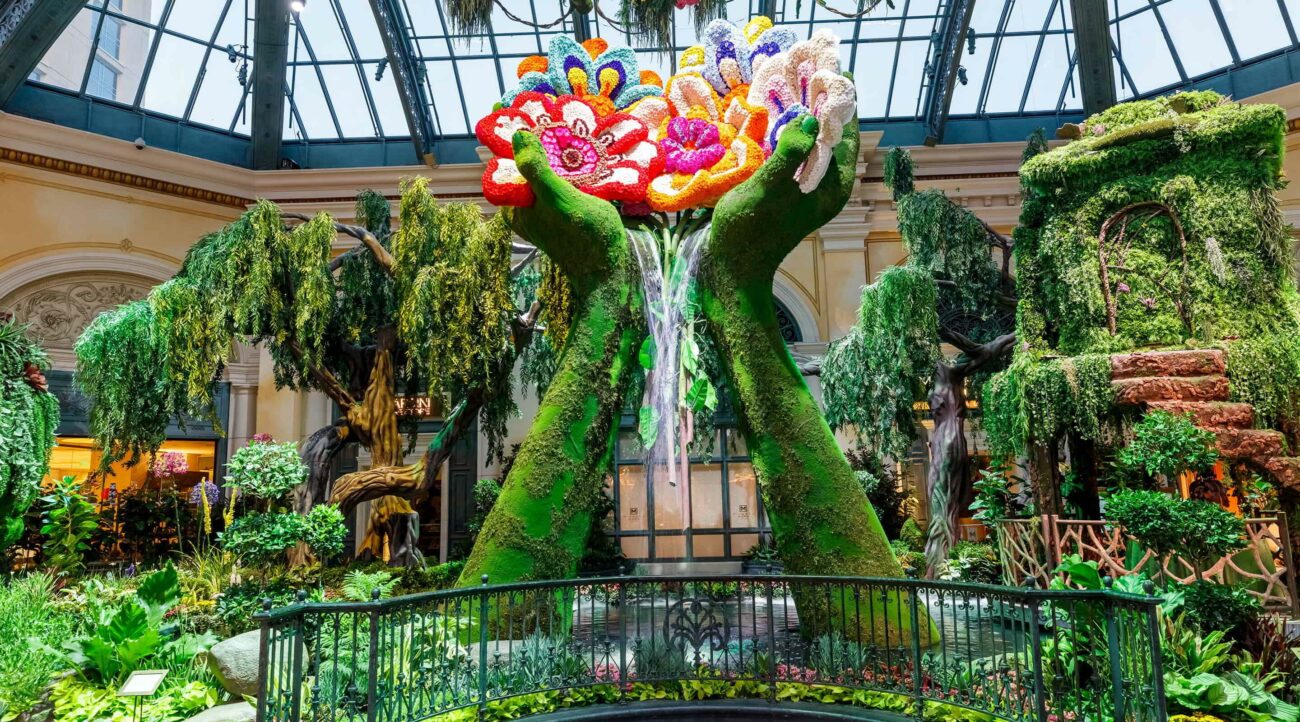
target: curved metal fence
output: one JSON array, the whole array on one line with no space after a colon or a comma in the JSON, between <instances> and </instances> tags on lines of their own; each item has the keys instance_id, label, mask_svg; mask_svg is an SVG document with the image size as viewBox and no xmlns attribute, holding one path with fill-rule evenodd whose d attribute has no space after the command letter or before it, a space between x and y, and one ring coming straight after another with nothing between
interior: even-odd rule
<instances>
[{"instance_id":1,"label":"curved metal fence","mask_svg":"<svg viewBox=\"0 0 1300 722\"><path fill-rule=\"evenodd\" d=\"M565 706L669 696L798 699L811 688L819 700L888 708L920 717L931 704L978 710L1012 722L1059 720L1166 722L1155 598L1104 591L1041 590L919 580L756 575L741 576L622 577L511 584L450 590L361 603L301 603L261 612L261 658L258 720L265 722L413 722L455 712L449 718L501 717L497 707L540 693Z\"/></svg>"}]
</instances>

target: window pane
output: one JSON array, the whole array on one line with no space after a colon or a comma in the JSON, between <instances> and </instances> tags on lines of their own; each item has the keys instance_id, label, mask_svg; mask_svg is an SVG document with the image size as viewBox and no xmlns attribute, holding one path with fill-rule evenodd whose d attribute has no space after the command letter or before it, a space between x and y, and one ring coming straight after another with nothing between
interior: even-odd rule
<instances>
[{"instance_id":1,"label":"window pane","mask_svg":"<svg viewBox=\"0 0 1300 722\"><path fill-rule=\"evenodd\" d=\"M755 528L759 526L759 514L756 478L751 464L731 462L727 481L729 485L730 528Z\"/></svg>"},{"instance_id":2,"label":"window pane","mask_svg":"<svg viewBox=\"0 0 1300 722\"><path fill-rule=\"evenodd\" d=\"M655 559L681 559L686 557L685 540L685 536L657 536L655 539Z\"/></svg>"},{"instance_id":3,"label":"window pane","mask_svg":"<svg viewBox=\"0 0 1300 722\"><path fill-rule=\"evenodd\" d=\"M34 72L40 82L57 87L75 91L79 90L86 71L92 39L100 14L83 8L54 43L38 64Z\"/></svg>"},{"instance_id":4,"label":"window pane","mask_svg":"<svg viewBox=\"0 0 1300 722\"><path fill-rule=\"evenodd\" d=\"M732 458L740 457L747 458L748 452L743 433L735 429L728 429L726 432L727 446L726 451L728 456Z\"/></svg>"},{"instance_id":5,"label":"window pane","mask_svg":"<svg viewBox=\"0 0 1300 722\"><path fill-rule=\"evenodd\" d=\"M622 466L619 471L619 529L624 530L647 530L647 502L645 482L643 468L639 466Z\"/></svg>"},{"instance_id":6,"label":"window pane","mask_svg":"<svg viewBox=\"0 0 1300 722\"><path fill-rule=\"evenodd\" d=\"M629 560L644 560L648 558L648 537L622 537L620 541L622 552Z\"/></svg>"},{"instance_id":7,"label":"window pane","mask_svg":"<svg viewBox=\"0 0 1300 722\"><path fill-rule=\"evenodd\" d=\"M97 58L92 65L87 85L87 94L110 100L117 100L117 90L118 73L103 60Z\"/></svg>"},{"instance_id":8,"label":"window pane","mask_svg":"<svg viewBox=\"0 0 1300 722\"><path fill-rule=\"evenodd\" d=\"M724 536L714 534L708 535L697 535L692 536L692 547L693 557L697 559L704 558L725 558Z\"/></svg>"},{"instance_id":9,"label":"window pane","mask_svg":"<svg viewBox=\"0 0 1300 722\"><path fill-rule=\"evenodd\" d=\"M686 485L679 483L671 483L675 480L669 478L668 466L645 467L653 470L654 524L656 530L678 530L683 529L688 494Z\"/></svg>"},{"instance_id":10,"label":"window pane","mask_svg":"<svg viewBox=\"0 0 1300 722\"><path fill-rule=\"evenodd\" d=\"M722 464L694 464L691 468L690 492L692 513L691 526L695 529L720 529L724 527L723 518L722 487Z\"/></svg>"},{"instance_id":11,"label":"window pane","mask_svg":"<svg viewBox=\"0 0 1300 722\"><path fill-rule=\"evenodd\" d=\"M741 557L759 542L759 535L755 533L745 533L731 535L732 555L735 557Z\"/></svg>"}]
</instances>

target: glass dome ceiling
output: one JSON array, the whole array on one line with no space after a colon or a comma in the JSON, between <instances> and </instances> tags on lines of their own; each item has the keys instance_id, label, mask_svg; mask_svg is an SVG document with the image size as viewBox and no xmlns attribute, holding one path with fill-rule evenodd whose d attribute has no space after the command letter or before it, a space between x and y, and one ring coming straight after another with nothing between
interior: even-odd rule
<instances>
[{"instance_id":1,"label":"glass dome ceiling","mask_svg":"<svg viewBox=\"0 0 1300 722\"><path fill-rule=\"evenodd\" d=\"M475 162L472 126L515 80L515 66L526 56L543 53L553 35L579 33L565 0L497 0L488 33L464 36L452 33L442 0L309 0L301 13L290 13L281 154L304 168L418 163L411 122L422 123L428 147L441 162ZM269 0L91 0L75 15L4 110L127 139L144 137L151 145L248 166L254 78L259 69L255 52L256 8ZM1293 82L1300 71L1295 19L1300 0L1107 0L1117 99L1145 97L1185 86L1209 87L1241 97ZM1068 0L977 0L974 5L943 142L1020 140L1035 127L1051 128L1082 116L1077 52ZM735 21L771 9L775 22L805 37L824 27L840 36L844 67L855 74L863 129L884 129L886 143L919 143L924 137L925 99L945 18L963 0L891 0L857 17L858 0L729 0L726 15ZM674 14L673 53L637 48L643 67L671 73L678 53L698 40L689 13ZM610 0L586 17L590 34L618 44L635 45ZM407 113L394 64L411 69L417 108ZM386 43L383 16L395 34ZM406 52L389 58L390 44Z\"/></svg>"}]
</instances>

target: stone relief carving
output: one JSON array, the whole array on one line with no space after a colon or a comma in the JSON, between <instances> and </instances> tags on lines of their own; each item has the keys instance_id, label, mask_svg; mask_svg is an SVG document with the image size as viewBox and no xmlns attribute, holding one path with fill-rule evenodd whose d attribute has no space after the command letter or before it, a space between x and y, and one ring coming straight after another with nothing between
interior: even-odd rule
<instances>
[{"instance_id":1,"label":"stone relief carving","mask_svg":"<svg viewBox=\"0 0 1300 722\"><path fill-rule=\"evenodd\" d=\"M153 283L147 279L118 275L88 276L78 273L74 276L58 276L28 285L0 302L0 308L13 314L19 322L31 324L31 332L48 349L71 349L81 333L96 315L124 303L143 298L147 295Z\"/></svg>"},{"instance_id":2,"label":"stone relief carving","mask_svg":"<svg viewBox=\"0 0 1300 722\"><path fill-rule=\"evenodd\" d=\"M36 0L17 0L9 6L0 10L0 47L5 46L17 30L22 21L36 4Z\"/></svg>"}]
</instances>

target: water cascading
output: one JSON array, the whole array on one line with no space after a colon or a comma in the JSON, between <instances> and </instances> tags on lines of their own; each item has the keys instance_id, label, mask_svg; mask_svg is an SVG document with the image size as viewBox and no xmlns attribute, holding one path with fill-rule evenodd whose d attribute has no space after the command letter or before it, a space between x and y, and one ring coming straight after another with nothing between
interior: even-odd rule
<instances>
[{"instance_id":1,"label":"water cascading","mask_svg":"<svg viewBox=\"0 0 1300 722\"><path fill-rule=\"evenodd\" d=\"M647 423L653 427L652 442L645 445L646 484L652 485L656 473L665 473L670 487L675 489L685 531L691 528L688 448L693 439L694 415L687 401L687 377L682 367L682 349L694 321L689 294L709 227L708 223L681 235L667 229L660 233L644 228L629 229L628 233L640 268L647 323L653 350L653 363L648 368L641 416L642 438L647 439Z\"/></svg>"}]
</instances>

